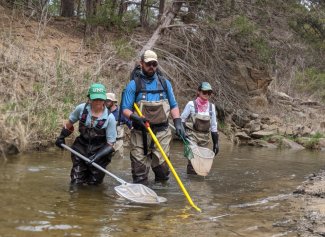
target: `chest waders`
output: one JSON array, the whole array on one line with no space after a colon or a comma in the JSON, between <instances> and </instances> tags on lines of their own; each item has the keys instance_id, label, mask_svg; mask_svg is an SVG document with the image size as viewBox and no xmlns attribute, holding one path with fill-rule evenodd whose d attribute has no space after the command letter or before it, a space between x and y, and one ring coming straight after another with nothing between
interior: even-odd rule
<instances>
[{"instance_id":1,"label":"chest waders","mask_svg":"<svg viewBox=\"0 0 325 237\"><path fill-rule=\"evenodd\" d=\"M150 121L150 125L155 134L159 133L159 139L165 140L169 140L168 127L168 117L170 113L170 108L168 100L164 98L164 92L167 93L167 87L165 79L158 77L156 90L147 90L144 80L139 77L135 77L136 88L136 98L140 92L141 94L141 100L137 103L144 117ZM134 125L135 133L140 130L142 134L142 145L139 151L143 148L143 155L134 156L131 151L131 164L133 179L134 183L146 183L148 179L148 175L150 166L155 174L155 181L161 181L168 180L169 170L168 166L164 160L160 161L159 156L157 161L149 158L144 158L144 156L148 156L148 134L145 128L140 128ZM159 101L147 101L147 93L155 94L159 94ZM152 139L149 147L153 150L155 145ZM134 134L135 139L139 139L138 135ZM141 141L134 141L134 145L139 143ZM158 150L156 154L159 154Z\"/></svg>"},{"instance_id":2,"label":"chest waders","mask_svg":"<svg viewBox=\"0 0 325 237\"><path fill-rule=\"evenodd\" d=\"M86 120L89 112L88 112L87 108L88 103L86 103L80 120L79 121L79 132L80 134L73 143L72 148L84 156L89 157L93 155L103 147L107 145L106 134L106 130L103 126L107 119L98 120L96 127L90 126L86 126ZM102 183L104 177L104 173L93 167L86 164L87 163L76 156L77 155L72 154L71 156L73 164L70 175L72 184L80 184L84 183L91 184L98 184ZM101 159L103 160L97 163L104 168L110 163L110 154L106 159Z\"/></svg>"},{"instance_id":3,"label":"chest waders","mask_svg":"<svg viewBox=\"0 0 325 237\"><path fill-rule=\"evenodd\" d=\"M195 115L191 115L190 120L185 122L186 131L191 140L198 144L197 145L206 147L209 143L211 126L212 110L212 103L209 102L209 115L202 115L198 113L198 106L195 100L193 102L195 111Z\"/></svg>"},{"instance_id":4,"label":"chest waders","mask_svg":"<svg viewBox=\"0 0 325 237\"><path fill-rule=\"evenodd\" d=\"M195 115L191 115L190 121L185 123L186 131L190 139L195 142L199 146L206 147L209 145L210 137L211 124L212 112L212 103L209 102L209 115L204 115L198 114L198 106L195 100L193 102L195 111ZM211 167L212 163L212 159L201 160L200 158L195 158L197 159L192 159L188 161L187 168L187 174L198 174L206 176ZM208 170L207 172L201 172L197 173L196 170L201 166ZM197 168L197 169L193 168L193 162ZM204 163L209 162L208 165ZM209 168L205 168L206 165Z\"/></svg>"}]
</instances>

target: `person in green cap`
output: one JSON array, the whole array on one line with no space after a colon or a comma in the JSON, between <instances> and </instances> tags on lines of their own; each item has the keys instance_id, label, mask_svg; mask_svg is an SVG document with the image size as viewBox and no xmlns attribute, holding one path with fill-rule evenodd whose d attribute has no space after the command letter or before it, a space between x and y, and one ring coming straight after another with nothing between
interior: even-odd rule
<instances>
[{"instance_id":1,"label":"person in green cap","mask_svg":"<svg viewBox=\"0 0 325 237\"><path fill-rule=\"evenodd\" d=\"M72 163L72 167L70 175L72 185L82 185L86 184L91 185L96 185L102 183L105 174L92 166L91 163L95 162L105 169L111 160L111 156L114 151L113 145L116 141L116 123L114 115L110 113L110 112L105 105L106 97L106 89L104 85L97 83L90 85L88 92L88 102L86 103L79 104L70 115L68 120L62 129L60 134L57 138L55 144L62 149L61 145L65 143L65 138L69 136L74 130L73 124L79 121L79 131L80 135L76 138L72 146L72 149L89 158L92 162L88 163L71 153Z\"/></svg>"},{"instance_id":2,"label":"person in green cap","mask_svg":"<svg viewBox=\"0 0 325 237\"><path fill-rule=\"evenodd\" d=\"M209 102L210 97L212 93L212 89L211 85L207 82L202 82L199 86L197 92L197 97L194 101L189 101L185 107L181 115L182 122L184 125L186 133L189 139L194 142L198 145L204 147L208 147L210 142L210 134L213 142L213 151L216 156L219 151L219 147L216 114L215 105ZM188 161L187 168L187 174L196 174L190 161Z\"/></svg>"}]
</instances>

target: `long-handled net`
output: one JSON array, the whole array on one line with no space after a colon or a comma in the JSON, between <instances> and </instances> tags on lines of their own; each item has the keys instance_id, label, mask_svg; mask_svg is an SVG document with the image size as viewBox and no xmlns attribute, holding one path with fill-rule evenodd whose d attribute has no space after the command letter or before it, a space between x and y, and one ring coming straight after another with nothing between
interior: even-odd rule
<instances>
[{"instance_id":1,"label":"long-handled net","mask_svg":"<svg viewBox=\"0 0 325 237\"><path fill-rule=\"evenodd\" d=\"M136 203L151 204L157 204L166 202L167 200L166 198L159 196L152 190L146 186L141 184L134 184L128 183L122 179L113 174L99 165L95 163L91 163L91 165L105 173L109 175L122 184L114 188L117 194L122 197ZM90 161L88 158L79 153L68 146L64 144L61 145L61 146L76 155L80 158L89 163Z\"/></svg>"},{"instance_id":2,"label":"long-handled net","mask_svg":"<svg viewBox=\"0 0 325 237\"><path fill-rule=\"evenodd\" d=\"M184 156L191 161L191 163L196 173L202 176L207 176L212 166L215 155L213 151L207 148L198 146L193 142L188 139L186 139L182 138L182 139L184 143Z\"/></svg>"}]
</instances>

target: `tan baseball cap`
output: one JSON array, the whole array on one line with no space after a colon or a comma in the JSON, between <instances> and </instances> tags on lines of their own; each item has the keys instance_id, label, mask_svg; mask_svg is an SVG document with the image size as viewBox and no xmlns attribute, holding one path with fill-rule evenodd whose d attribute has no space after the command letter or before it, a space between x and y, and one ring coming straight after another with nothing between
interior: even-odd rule
<instances>
[{"instance_id":1,"label":"tan baseball cap","mask_svg":"<svg viewBox=\"0 0 325 237\"><path fill-rule=\"evenodd\" d=\"M107 100L114 101L112 102L117 102L116 95L113 93L106 93Z\"/></svg>"},{"instance_id":2,"label":"tan baseball cap","mask_svg":"<svg viewBox=\"0 0 325 237\"><path fill-rule=\"evenodd\" d=\"M150 50L146 50L142 56L142 60L147 63L148 62L152 61L156 61L157 62L158 60L157 55L154 51Z\"/></svg>"}]
</instances>

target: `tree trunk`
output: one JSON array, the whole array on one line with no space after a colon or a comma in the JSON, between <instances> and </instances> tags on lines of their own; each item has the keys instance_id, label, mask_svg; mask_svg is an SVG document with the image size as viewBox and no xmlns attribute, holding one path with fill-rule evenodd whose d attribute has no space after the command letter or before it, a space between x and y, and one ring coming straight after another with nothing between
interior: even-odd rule
<instances>
[{"instance_id":1,"label":"tree trunk","mask_svg":"<svg viewBox=\"0 0 325 237\"><path fill-rule=\"evenodd\" d=\"M61 7L62 11L61 12L61 16L66 17L73 17L74 15L74 0L61 0Z\"/></svg>"},{"instance_id":2,"label":"tree trunk","mask_svg":"<svg viewBox=\"0 0 325 237\"><path fill-rule=\"evenodd\" d=\"M81 4L81 0L77 0L77 10L76 14L79 18L80 14Z\"/></svg>"},{"instance_id":3,"label":"tree trunk","mask_svg":"<svg viewBox=\"0 0 325 237\"><path fill-rule=\"evenodd\" d=\"M165 28L170 25L171 21L175 18L181 7L183 3L182 2L174 1L171 8L168 9L163 15L161 23L160 23L155 31L151 37L148 41L143 47L141 51L140 51L138 55L139 57L143 54L145 50L153 48L153 47L158 39L160 34L163 32L164 28Z\"/></svg>"},{"instance_id":4,"label":"tree trunk","mask_svg":"<svg viewBox=\"0 0 325 237\"><path fill-rule=\"evenodd\" d=\"M126 12L127 8L127 2L125 0L121 0L119 7L119 9L118 16L121 21L122 18L124 13Z\"/></svg>"},{"instance_id":5,"label":"tree trunk","mask_svg":"<svg viewBox=\"0 0 325 237\"><path fill-rule=\"evenodd\" d=\"M165 0L160 0L159 5L159 10L158 21L161 21L164 11L165 7Z\"/></svg>"},{"instance_id":6,"label":"tree trunk","mask_svg":"<svg viewBox=\"0 0 325 237\"><path fill-rule=\"evenodd\" d=\"M147 9L148 7L146 6L147 0L141 0L140 11L140 22L141 26L145 28L146 27L148 26L147 11L148 11Z\"/></svg>"}]
</instances>

